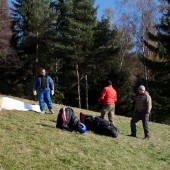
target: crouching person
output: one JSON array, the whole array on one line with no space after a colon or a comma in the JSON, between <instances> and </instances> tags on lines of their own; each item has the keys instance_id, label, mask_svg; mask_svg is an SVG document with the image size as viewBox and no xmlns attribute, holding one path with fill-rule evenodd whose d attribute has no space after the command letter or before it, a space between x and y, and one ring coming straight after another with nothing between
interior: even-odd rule
<instances>
[{"instance_id":1,"label":"crouching person","mask_svg":"<svg viewBox=\"0 0 170 170\"><path fill-rule=\"evenodd\" d=\"M38 93L38 97L41 113L41 114L45 114L45 102L47 105L49 110L53 115L54 113L54 112L52 108L52 102L50 94L51 92L51 95L54 95L54 85L53 81L50 76L46 75L46 70L44 69L40 69L39 76L35 79L34 83L33 94L34 95L36 96Z\"/></svg>"},{"instance_id":2,"label":"crouching person","mask_svg":"<svg viewBox=\"0 0 170 170\"><path fill-rule=\"evenodd\" d=\"M69 108L61 108L58 115L57 120L56 128L60 128L60 129L72 132L74 130L79 132L80 133L85 133L86 131L86 126L82 123L78 121L76 115L74 113L73 109L68 107Z\"/></svg>"}]
</instances>

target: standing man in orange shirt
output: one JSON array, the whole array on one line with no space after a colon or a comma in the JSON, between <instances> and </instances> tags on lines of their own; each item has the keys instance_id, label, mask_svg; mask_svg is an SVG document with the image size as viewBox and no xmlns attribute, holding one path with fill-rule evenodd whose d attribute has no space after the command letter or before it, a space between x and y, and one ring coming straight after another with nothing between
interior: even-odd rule
<instances>
[{"instance_id":1,"label":"standing man in orange shirt","mask_svg":"<svg viewBox=\"0 0 170 170\"><path fill-rule=\"evenodd\" d=\"M117 100L117 93L114 88L113 89L112 82L109 80L108 79L106 86L107 84L107 86L103 88L101 95L98 101L101 103L103 103L103 108L101 114L101 118L105 119L104 118L107 113L108 114L108 118L111 123L115 123L113 121L113 117L115 114L115 104Z\"/></svg>"}]
</instances>

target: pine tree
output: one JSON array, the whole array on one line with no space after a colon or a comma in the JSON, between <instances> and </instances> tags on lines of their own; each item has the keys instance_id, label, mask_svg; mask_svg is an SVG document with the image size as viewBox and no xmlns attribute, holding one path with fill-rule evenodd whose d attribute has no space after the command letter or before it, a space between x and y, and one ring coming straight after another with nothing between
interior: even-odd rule
<instances>
[{"instance_id":1,"label":"pine tree","mask_svg":"<svg viewBox=\"0 0 170 170\"><path fill-rule=\"evenodd\" d=\"M12 53L12 49L10 43L11 38L12 34L11 27L10 18L8 14L8 11L7 0L3 0L5 1L0 1L0 61L5 57L10 54Z\"/></svg>"},{"instance_id":2,"label":"pine tree","mask_svg":"<svg viewBox=\"0 0 170 170\"><path fill-rule=\"evenodd\" d=\"M170 2L169 0L165 0L163 1L165 5L162 6L162 15L161 22L160 24L156 26L156 35L151 32L148 33L149 41L145 42L146 45L153 54L154 57L152 59L148 59L147 58L146 63L152 74L149 87L151 90L153 94L153 100L154 106L153 104L154 119L157 121L162 122L170 122L170 70Z\"/></svg>"},{"instance_id":3,"label":"pine tree","mask_svg":"<svg viewBox=\"0 0 170 170\"><path fill-rule=\"evenodd\" d=\"M7 0L1 0L0 3L0 72L2 73L0 77L0 89L1 93L11 94L16 82L17 72L20 67L21 66L17 56L16 55L15 50L12 48L11 43L12 34L10 18L9 13L9 9L7 4Z\"/></svg>"},{"instance_id":4,"label":"pine tree","mask_svg":"<svg viewBox=\"0 0 170 170\"><path fill-rule=\"evenodd\" d=\"M32 62L36 65L39 63L40 66L42 61L43 63L43 58L44 56L41 57L41 53L42 54L47 50L46 45L46 40L48 40L47 34L50 30L50 27L52 22L55 18L56 16L50 7L51 1L49 0L32 0L28 1L22 0L18 0L12 3L14 7L12 16L13 28L13 34L14 38L13 41L14 45L18 47L22 50L27 54L33 55L32 58L33 56Z\"/></svg>"},{"instance_id":5,"label":"pine tree","mask_svg":"<svg viewBox=\"0 0 170 170\"><path fill-rule=\"evenodd\" d=\"M57 16L51 8L51 1L49 0L31 0L27 1L23 0L17 0L13 2L14 9L13 7L12 12L12 21L13 37L12 41L13 45L17 51L22 63L23 63L23 67L19 76L21 79L21 83L24 84L24 89L28 88L28 93L32 92L31 91L33 78L35 77L38 71L38 68L43 67L45 63L46 67L50 65L51 63L49 52L50 51L48 41L50 34L52 28L53 30L53 23L57 18ZM29 87L25 87L25 83L27 86Z\"/></svg>"},{"instance_id":6,"label":"pine tree","mask_svg":"<svg viewBox=\"0 0 170 170\"><path fill-rule=\"evenodd\" d=\"M94 43L93 56L91 60L91 63L89 63L89 100L92 107L92 109L99 109L99 106L96 105L97 102L102 89L104 87L106 80L112 80L113 84L113 86L116 90L118 93L118 101L116 105L116 108L117 114L126 115L131 111L130 97L131 91L131 86L129 72L126 68L120 69L119 59L118 58L121 51L120 50L120 46L118 45L120 41L120 39L118 39L119 32L120 31L115 28L111 28L110 25L109 18L104 16L100 19L102 20L97 22L97 26L94 30ZM129 51L128 50L126 55L128 55Z\"/></svg>"},{"instance_id":7,"label":"pine tree","mask_svg":"<svg viewBox=\"0 0 170 170\"><path fill-rule=\"evenodd\" d=\"M60 14L58 18L57 29L57 33L56 43L57 41L55 48L56 54L60 55L61 58L62 56L63 64L63 73L65 84L65 85L67 92L69 88L74 88L76 83L77 85L78 104L81 109L81 101L80 82L82 71L82 67L84 66L86 57L88 52L92 45L93 34L93 30L95 22L95 16L96 10L93 6L94 2L93 0L78 0L68 1L70 0L63 1L59 0L56 4L56 9ZM73 95L69 95L66 91L67 96L72 96L74 99ZM70 90L69 94L72 91Z\"/></svg>"},{"instance_id":8,"label":"pine tree","mask_svg":"<svg viewBox=\"0 0 170 170\"><path fill-rule=\"evenodd\" d=\"M118 46L114 45L113 41L114 42L118 33L119 32L115 29L110 29L110 22L108 18L103 16L100 22L98 22L96 27L94 30L94 56L93 58L94 62L94 66L97 68L94 68L98 74L96 77L102 77L110 71L108 70L111 70L114 64L114 62L116 58L116 53L117 55L119 51Z\"/></svg>"},{"instance_id":9,"label":"pine tree","mask_svg":"<svg viewBox=\"0 0 170 170\"><path fill-rule=\"evenodd\" d=\"M97 21L96 26L94 29L94 43L92 52L90 56L93 56L89 58L88 59L88 67L89 87L89 102L91 105L92 109L97 109L96 103L97 103L100 92L103 87L104 83L108 78L109 80L108 74L113 68L114 67L112 63L114 62L116 54L118 53L118 49L113 47L113 40L115 39L117 32L116 30L111 30L110 27L109 20L103 16L101 19L101 21Z\"/></svg>"}]
</instances>

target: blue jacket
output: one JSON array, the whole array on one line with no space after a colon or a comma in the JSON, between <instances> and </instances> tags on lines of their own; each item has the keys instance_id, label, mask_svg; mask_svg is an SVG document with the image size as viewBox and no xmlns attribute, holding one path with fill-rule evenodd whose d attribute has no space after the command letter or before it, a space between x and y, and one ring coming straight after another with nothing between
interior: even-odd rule
<instances>
[{"instance_id":1,"label":"blue jacket","mask_svg":"<svg viewBox=\"0 0 170 170\"><path fill-rule=\"evenodd\" d=\"M46 84L47 84L46 88L43 89L45 90L54 90L54 85L53 81L50 76L47 75L46 78L46 82L47 80ZM44 88L41 87L41 82L42 84L41 79L42 81L41 76L39 76L35 79L34 84L34 88L33 86L34 90L38 91L39 90Z\"/></svg>"}]
</instances>

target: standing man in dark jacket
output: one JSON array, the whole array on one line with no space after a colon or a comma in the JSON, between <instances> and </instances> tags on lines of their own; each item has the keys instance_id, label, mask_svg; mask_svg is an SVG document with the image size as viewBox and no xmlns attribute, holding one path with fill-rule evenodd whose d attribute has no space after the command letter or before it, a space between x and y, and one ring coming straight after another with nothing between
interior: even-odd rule
<instances>
[{"instance_id":1,"label":"standing man in dark jacket","mask_svg":"<svg viewBox=\"0 0 170 170\"><path fill-rule=\"evenodd\" d=\"M109 80L108 80L106 85L107 86L103 88L101 95L98 101L101 103L102 101L103 105L103 108L101 114L101 118L105 119L104 118L107 113L108 115L108 117L109 121L113 123L113 117L115 114L115 104L117 100L117 93L114 88L113 89L112 82Z\"/></svg>"},{"instance_id":2,"label":"standing man in dark jacket","mask_svg":"<svg viewBox=\"0 0 170 170\"><path fill-rule=\"evenodd\" d=\"M138 90L138 94L136 98L136 100L134 114L131 120L131 135L129 136L136 137L136 123L140 120L142 121L145 137L144 139L147 140L149 140L149 126L148 128L149 120L149 116L151 112L152 105L152 101L150 96L148 92L146 91L144 86L142 85L140 86L139 86Z\"/></svg>"},{"instance_id":3,"label":"standing man in dark jacket","mask_svg":"<svg viewBox=\"0 0 170 170\"><path fill-rule=\"evenodd\" d=\"M52 108L52 101L50 95L50 91L52 96L53 94L54 96L54 85L53 81L50 76L46 75L46 70L44 69L40 69L40 75L35 79L34 84L33 91L33 95L35 95L36 96L38 92L38 97L41 113L41 114L45 114L45 102L47 105L49 110L53 115L54 113L54 112Z\"/></svg>"}]
</instances>

